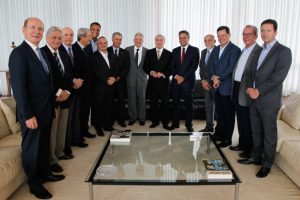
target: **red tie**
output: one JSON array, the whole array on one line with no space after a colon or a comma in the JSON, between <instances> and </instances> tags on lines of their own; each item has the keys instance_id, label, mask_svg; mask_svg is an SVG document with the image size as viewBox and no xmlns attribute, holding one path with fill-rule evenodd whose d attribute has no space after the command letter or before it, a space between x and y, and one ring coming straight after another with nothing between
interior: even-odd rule
<instances>
[{"instance_id":1,"label":"red tie","mask_svg":"<svg viewBox=\"0 0 300 200\"><path fill-rule=\"evenodd\" d=\"M184 60L185 52L185 48L183 48L182 51L181 60L181 64L183 64Z\"/></svg>"}]
</instances>

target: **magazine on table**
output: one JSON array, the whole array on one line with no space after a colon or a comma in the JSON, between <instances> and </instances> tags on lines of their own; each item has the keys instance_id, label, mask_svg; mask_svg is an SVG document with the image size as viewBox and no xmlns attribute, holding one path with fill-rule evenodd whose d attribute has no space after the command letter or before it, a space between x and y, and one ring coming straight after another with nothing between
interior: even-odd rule
<instances>
[{"instance_id":1,"label":"magazine on table","mask_svg":"<svg viewBox=\"0 0 300 200\"><path fill-rule=\"evenodd\" d=\"M208 179L232 179L232 173L231 171L226 164L223 159L213 159L211 160L202 160L203 163L206 170L206 174Z\"/></svg>"}]
</instances>

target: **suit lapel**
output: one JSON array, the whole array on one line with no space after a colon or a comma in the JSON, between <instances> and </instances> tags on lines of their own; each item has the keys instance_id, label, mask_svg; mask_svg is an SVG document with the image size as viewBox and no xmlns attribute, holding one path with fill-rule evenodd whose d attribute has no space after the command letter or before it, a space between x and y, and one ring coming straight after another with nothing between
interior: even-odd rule
<instances>
[{"instance_id":1,"label":"suit lapel","mask_svg":"<svg viewBox=\"0 0 300 200\"><path fill-rule=\"evenodd\" d=\"M219 62L220 61L227 55L229 50L231 46L231 42L230 41L223 51L221 57L219 58ZM219 53L220 51L221 46L219 49Z\"/></svg>"},{"instance_id":2,"label":"suit lapel","mask_svg":"<svg viewBox=\"0 0 300 200\"><path fill-rule=\"evenodd\" d=\"M270 59L268 58L271 58L274 53L278 50L279 43L277 42L276 42L265 58L261 64L258 70L256 71L260 71L263 67L265 63Z\"/></svg>"}]
</instances>

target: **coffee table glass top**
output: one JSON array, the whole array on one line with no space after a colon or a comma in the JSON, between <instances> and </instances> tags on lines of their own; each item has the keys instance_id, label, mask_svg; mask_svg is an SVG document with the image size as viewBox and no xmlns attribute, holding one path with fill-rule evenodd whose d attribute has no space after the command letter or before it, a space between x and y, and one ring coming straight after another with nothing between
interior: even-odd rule
<instances>
[{"instance_id":1,"label":"coffee table glass top","mask_svg":"<svg viewBox=\"0 0 300 200\"><path fill-rule=\"evenodd\" d=\"M216 145L209 133L200 133L196 138L189 136L193 133L133 133L130 143L112 144L108 140L106 146L95 162L93 167L85 181L95 184L183 184L236 184L241 182L239 178L222 152ZM227 164L233 175L233 179L219 180L213 180L207 179L205 168L202 159L223 159Z\"/></svg>"}]
</instances>

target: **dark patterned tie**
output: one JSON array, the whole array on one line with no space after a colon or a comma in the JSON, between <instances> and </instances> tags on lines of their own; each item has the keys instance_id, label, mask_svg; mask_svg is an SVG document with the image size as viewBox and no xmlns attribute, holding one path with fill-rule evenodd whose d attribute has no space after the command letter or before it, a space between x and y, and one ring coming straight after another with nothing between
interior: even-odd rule
<instances>
[{"instance_id":1,"label":"dark patterned tie","mask_svg":"<svg viewBox=\"0 0 300 200\"><path fill-rule=\"evenodd\" d=\"M70 58L73 68L74 66L74 58L71 47L69 47L68 50L68 54Z\"/></svg>"},{"instance_id":2,"label":"dark patterned tie","mask_svg":"<svg viewBox=\"0 0 300 200\"><path fill-rule=\"evenodd\" d=\"M183 64L184 60L185 52L185 48L183 48L182 51L181 60L181 64Z\"/></svg>"},{"instance_id":3,"label":"dark patterned tie","mask_svg":"<svg viewBox=\"0 0 300 200\"><path fill-rule=\"evenodd\" d=\"M114 51L116 57L118 57L118 51L119 50L115 49L115 53Z\"/></svg>"},{"instance_id":4,"label":"dark patterned tie","mask_svg":"<svg viewBox=\"0 0 300 200\"><path fill-rule=\"evenodd\" d=\"M58 66L62 76L64 76L64 70L60 62L57 52L54 52L53 55L57 65Z\"/></svg>"}]
</instances>

